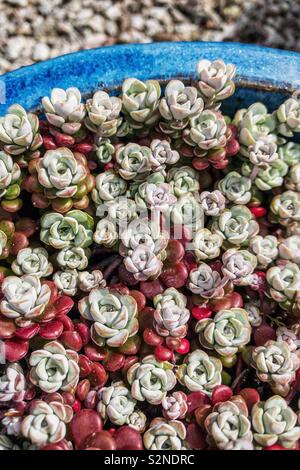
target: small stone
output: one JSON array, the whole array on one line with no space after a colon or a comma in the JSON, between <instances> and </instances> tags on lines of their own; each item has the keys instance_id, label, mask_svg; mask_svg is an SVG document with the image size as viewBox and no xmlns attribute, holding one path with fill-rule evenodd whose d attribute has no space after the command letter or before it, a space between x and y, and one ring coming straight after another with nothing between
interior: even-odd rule
<instances>
[{"instance_id":1,"label":"small stone","mask_svg":"<svg viewBox=\"0 0 300 470\"><path fill-rule=\"evenodd\" d=\"M46 60L49 58L50 52L49 45L40 43L36 45L33 52L33 59L36 61L41 61Z\"/></svg>"}]
</instances>

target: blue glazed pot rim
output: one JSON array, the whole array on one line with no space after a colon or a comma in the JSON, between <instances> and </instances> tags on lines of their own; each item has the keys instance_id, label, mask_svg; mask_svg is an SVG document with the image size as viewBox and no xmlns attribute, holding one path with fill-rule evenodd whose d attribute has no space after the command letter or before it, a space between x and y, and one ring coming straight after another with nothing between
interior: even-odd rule
<instances>
[{"instance_id":1,"label":"blue glazed pot rim","mask_svg":"<svg viewBox=\"0 0 300 470\"><path fill-rule=\"evenodd\" d=\"M77 86L84 95L98 89L105 89L112 90L120 87L121 82L126 78L133 76L142 80L155 78L163 82L172 78L188 79L195 78L195 68L198 61L203 58L213 60L221 58L226 62L234 63L237 67L237 77L236 82L238 87L254 88L266 91L279 91L285 93L289 93L300 87L300 53L280 50L253 45L234 43L206 42L163 42L161 43L117 45L81 51L65 55L16 70L0 76L0 84L5 93L6 99L0 105L0 115L4 113L11 104L18 102L27 109L37 108L42 97L49 94L52 88L57 87L66 88L70 86Z\"/></svg>"}]
</instances>

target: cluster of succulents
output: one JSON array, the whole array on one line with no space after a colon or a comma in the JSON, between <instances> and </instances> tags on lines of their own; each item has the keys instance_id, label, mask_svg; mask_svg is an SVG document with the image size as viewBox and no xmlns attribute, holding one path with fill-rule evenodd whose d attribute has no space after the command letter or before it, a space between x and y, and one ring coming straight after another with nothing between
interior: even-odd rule
<instances>
[{"instance_id":1,"label":"cluster of succulents","mask_svg":"<svg viewBox=\"0 0 300 470\"><path fill-rule=\"evenodd\" d=\"M194 449L233 450L300 449L300 146L296 139L300 132L300 104L295 97L289 98L271 113L263 103L254 103L231 116L223 115L222 102L234 93L235 65L201 59L197 66L196 80L189 83L175 79L162 88L156 80L125 79L120 94L98 90L84 102L78 88L56 89L42 99L39 115L13 104L0 122L0 450L179 450Z\"/></svg>"}]
</instances>

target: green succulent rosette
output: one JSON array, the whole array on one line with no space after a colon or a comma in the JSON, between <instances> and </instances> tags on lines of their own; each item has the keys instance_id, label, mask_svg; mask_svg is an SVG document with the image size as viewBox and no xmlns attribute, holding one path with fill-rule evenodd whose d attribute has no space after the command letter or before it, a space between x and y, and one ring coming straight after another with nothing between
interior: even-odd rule
<instances>
[{"instance_id":1,"label":"green succulent rosette","mask_svg":"<svg viewBox=\"0 0 300 470\"><path fill-rule=\"evenodd\" d=\"M178 367L176 375L181 384L186 387L189 391L194 392L200 391L210 396L214 388L222 383L222 363L219 359L209 355L205 352L197 348L196 350L186 356L183 364Z\"/></svg>"},{"instance_id":2,"label":"green succulent rosette","mask_svg":"<svg viewBox=\"0 0 300 470\"><path fill-rule=\"evenodd\" d=\"M292 142L290 141L282 145L278 148L278 152L279 158L283 161L289 166L296 164L300 161L300 144L298 143Z\"/></svg>"},{"instance_id":3,"label":"green succulent rosette","mask_svg":"<svg viewBox=\"0 0 300 470\"><path fill-rule=\"evenodd\" d=\"M299 291L300 289L300 271L299 266L295 263L286 262L287 263L269 268L266 273L266 279L269 286L269 294L276 302L280 302L282 308L287 309Z\"/></svg>"},{"instance_id":4,"label":"green succulent rosette","mask_svg":"<svg viewBox=\"0 0 300 470\"><path fill-rule=\"evenodd\" d=\"M174 167L169 170L167 174L167 178L166 179L170 186L175 196L178 198L188 193L193 193L199 191L200 187L199 178L199 174L196 170L191 167L187 166L183 166L179 167Z\"/></svg>"},{"instance_id":5,"label":"green succulent rosette","mask_svg":"<svg viewBox=\"0 0 300 470\"><path fill-rule=\"evenodd\" d=\"M186 193L179 197L171 209L171 219L174 225L183 226L189 230L193 233L199 229L203 227L203 211L198 196L191 193Z\"/></svg>"},{"instance_id":6,"label":"green succulent rosette","mask_svg":"<svg viewBox=\"0 0 300 470\"><path fill-rule=\"evenodd\" d=\"M235 205L228 209L223 210L219 216L214 218L211 228L211 231L223 237L223 246L231 245L236 246L247 246L251 238L255 236L259 231L259 227L250 210L245 205Z\"/></svg>"},{"instance_id":7,"label":"green succulent rosette","mask_svg":"<svg viewBox=\"0 0 300 470\"><path fill-rule=\"evenodd\" d=\"M109 170L96 175L96 185L92 192L92 198L97 206L107 202L113 201L117 198L125 194L127 189L127 183L113 170Z\"/></svg>"},{"instance_id":8,"label":"green succulent rosette","mask_svg":"<svg viewBox=\"0 0 300 470\"><path fill-rule=\"evenodd\" d=\"M158 334L163 337L173 336L174 337L184 337L187 332L187 323L190 317L189 311L186 307L187 301L186 297L175 288L172 287L167 289L161 294L157 294L153 299L153 303L155 308L154 317L154 326Z\"/></svg>"},{"instance_id":9,"label":"green succulent rosette","mask_svg":"<svg viewBox=\"0 0 300 470\"><path fill-rule=\"evenodd\" d=\"M235 90L233 79L235 77L236 69L235 65L231 64L226 64L221 60L210 61L206 59L200 60L197 65L197 74L199 79L198 84L198 88L205 103L205 106L216 109L220 107L221 102L231 96Z\"/></svg>"},{"instance_id":10,"label":"green succulent rosette","mask_svg":"<svg viewBox=\"0 0 300 470\"><path fill-rule=\"evenodd\" d=\"M64 133L70 135L74 135L81 129L83 120L84 120L86 113L85 105L81 101L81 92L75 87L71 87L65 90L58 88L54 88L51 93L50 97L45 97L42 99L42 103L45 113L45 115L49 123L53 126L60 129Z\"/></svg>"},{"instance_id":11,"label":"green succulent rosette","mask_svg":"<svg viewBox=\"0 0 300 470\"><path fill-rule=\"evenodd\" d=\"M78 274L77 270L73 269L66 269L63 271L56 271L53 276L53 281L57 288L59 292L65 295L70 296L75 296L77 292L78 288Z\"/></svg>"},{"instance_id":12,"label":"green succulent rosette","mask_svg":"<svg viewBox=\"0 0 300 470\"><path fill-rule=\"evenodd\" d=\"M14 162L11 156L7 153L3 151L0 151L0 198L2 207L10 212L16 211L20 208L22 204L21 199L18 198L21 191L21 187L20 187L22 179L21 170L18 164Z\"/></svg>"},{"instance_id":13,"label":"green succulent rosette","mask_svg":"<svg viewBox=\"0 0 300 470\"><path fill-rule=\"evenodd\" d=\"M117 170L120 176L125 180L133 180L138 181L145 180L149 174L151 169L150 159L151 155L151 150L149 147L143 146L133 143L129 143L124 146L119 148L116 153Z\"/></svg>"},{"instance_id":14,"label":"green succulent rosette","mask_svg":"<svg viewBox=\"0 0 300 470\"><path fill-rule=\"evenodd\" d=\"M16 259L12 262L11 267L13 271L16 275L21 276L24 274L33 274L40 278L47 277L52 274L53 270L53 265L49 262L47 250L41 247L33 248L29 247L20 250L17 255Z\"/></svg>"},{"instance_id":15,"label":"green succulent rosette","mask_svg":"<svg viewBox=\"0 0 300 470\"><path fill-rule=\"evenodd\" d=\"M131 395L138 401L146 401L153 405L159 405L166 396L168 391L172 390L176 384L176 378L172 370L173 365L165 361L163 362L157 361L153 355L150 355L143 358L141 362L136 363L129 368L127 374L127 379L131 387Z\"/></svg>"},{"instance_id":16,"label":"green succulent rosette","mask_svg":"<svg viewBox=\"0 0 300 470\"><path fill-rule=\"evenodd\" d=\"M293 448L300 437L300 428L297 424L297 415L282 397L277 395L274 395L265 401L261 401L253 405L251 415L251 419L254 433L253 434L254 439L259 446L266 447L272 446L278 444L288 449Z\"/></svg>"},{"instance_id":17,"label":"green succulent rosette","mask_svg":"<svg viewBox=\"0 0 300 470\"><path fill-rule=\"evenodd\" d=\"M262 235L257 235L250 240L249 248L252 252L256 256L259 267L266 269L271 263L275 261L278 256L278 241L276 237L272 235L260 236Z\"/></svg>"},{"instance_id":18,"label":"green succulent rosette","mask_svg":"<svg viewBox=\"0 0 300 470\"><path fill-rule=\"evenodd\" d=\"M289 172L285 179L285 185L286 189L294 191L300 192L300 163L298 163L294 165L289 169Z\"/></svg>"},{"instance_id":19,"label":"green succulent rosette","mask_svg":"<svg viewBox=\"0 0 300 470\"><path fill-rule=\"evenodd\" d=\"M177 420L166 420L162 418L155 418L150 424L148 430L144 433L143 438L144 445L147 450L153 450L157 451L161 450L174 451L182 451L187 449L185 442L186 434L186 429L184 425L181 421Z\"/></svg>"},{"instance_id":20,"label":"green succulent rosette","mask_svg":"<svg viewBox=\"0 0 300 470\"><path fill-rule=\"evenodd\" d=\"M240 286L246 286L251 284L252 280L252 275L257 265L257 261L256 256L247 250L238 250L234 248L225 251L222 257L222 264L223 262L222 271L225 279L231 282L235 285Z\"/></svg>"},{"instance_id":21,"label":"green succulent rosette","mask_svg":"<svg viewBox=\"0 0 300 470\"><path fill-rule=\"evenodd\" d=\"M251 334L251 327L248 318L247 312L241 308L232 308L219 311L213 318L209 318L198 321L195 330L199 335L200 344L205 348L217 352L220 356L227 357L232 356L238 352L242 347L249 343Z\"/></svg>"},{"instance_id":22,"label":"green succulent rosette","mask_svg":"<svg viewBox=\"0 0 300 470\"><path fill-rule=\"evenodd\" d=\"M121 99L115 96L111 97L104 91L97 91L91 99L87 100L86 105L87 116L84 122L87 128L101 137L110 137L116 134L122 122L122 117L120 116L122 104Z\"/></svg>"},{"instance_id":23,"label":"green succulent rosette","mask_svg":"<svg viewBox=\"0 0 300 470\"><path fill-rule=\"evenodd\" d=\"M293 137L294 133L300 132L300 103L298 99L293 98L289 98L283 103L279 107L276 113L277 118L279 122L277 129L279 133L286 137Z\"/></svg>"},{"instance_id":24,"label":"green succulent rosette","mask_svg":"<svg viewBox=\"0 0 300 470\"><path fill-rule=\"evenodd\" d=\"M79 311L83 318L92 322L91 329L91 336L93 341L99 346L121 347L128 339L136 334L138 330L137 309L137 305L135 299L129 295L123 295L116 291L105 288L96 288L91 291L88 296L80 300L78 304Z\"/></svg>"},{"instance_id":25,"label":"green succulent rosette","mask_svg":"<svg viewBox=\"0 0 300 470\"><path fill-rule=\"evenodd\" d=\"M136 400L131 395L130 391L122 381L111 382L111 385L100 389L97 394L99 401L97 407L98 412L104 421L108 420L112 423L118 426L122 426L128 424L130 416L135 410Z\"/></svg>"},{"instance_id":26,"label":"green succulent rosette","mask_svg":"<svg viewBox=\"0 0 300 470\"><path fill-rule=\"evenodd\" d=\"M120 131L121 135L142 129L151 127L158 121L159 117L158 109L161 92L159 83L155 80L150 80L143 82L135 78L129 78L123 81L121 98L122 102L122 110L125 116L127 126L126 124Z\"/></svg>"},{"instance_id":27,"label":"green succulent rosette","mask_svg":"<svg viewBox=\"0 0 300 470\"><path fill-rule=\"evenodd\" d=\"M187 288L192 292L203 299L220 298L224 297L224 287L227 282L227 279L222 279L220 274L212 269L208 264L204 263L200 263L198 266L190 271L188 280L187 284Z\"/></svg>"},{"instance_id":28,"label":"green succulent rosette","mask_svg":"<svg viewBox=\"0 0 300 470\"><path fill-rule=\"evenodd\" d=\"M285 226L292 224L294 222L300 222L300 193L293 191L289 190L275 196L272 200L270 206L271 212L270 217L272 219L270 220Z\"/></svg>"},{"instance_id":29,"label":"green succulent rosette","mask_svg":"<svg viewBox=\"0 0 300 470\"><path fill-rule=\"evenodd\" d=\"M278 247L279 256L281 259L290 261L292 263L296 263L299 267L300 265L300 236L298 235L293 235L288 237L281 242Z\"/></svg>"},{"instance_id":30,"label":"green succulent rosette","mask_svg":"<svg viewBox=\"0 0 300 470\"><path fill-rule=\"evenodd\" d=\"M0 141L2 144L5 151L12 155L20 155L28 151L33 152L37 150L42 144L42 138L39 132L39 118L34 114L26 112L23 107L17 104L8 107L8 111L6 115L0 118Z\"/></svg>"},{"instance_id":31,"label":"green succulent rosette","mask_svg":"<svg viewBox=\"0 0 300 470\"><path fill-rule=\"evenodd\" d=\"M246 204L250 201L251 197L251 189L252 183L250 179L246 177L241 175L237 171L232 171L227 173L225 177L218 182L218 188L225 197L229 203L236 204Z\"/></svg>"},{"instance_id":32,"label":"green succulent rosette","mask_svg":"<svg viewBox=\"0 0 300 470\"><path fill-rule=\"evenodd\" d=\"M56 256L56 261L61 268L75 270L73 269L81 270L85 269L88 265L88 259L90 255L90 249L84 249L79 246L69 246L62 249Z\"/></svg>"},{"instance_id":33,"label":"green succulent rosette","mask_svg":"<svg viewBox=\"0 0 300 470\"><path fill-rule=\"evenodd\" d=\"M41 226L40 237L41 241L47 245L49 245L56 249L61 249L73 246L84 248L88 247L92 243L94 222L92 217L88 213L77 210L73 210L64 215L58 213L52 212L44 214L41 219Z\"/></svg>"},{"instance_id":34,"label":"green succulent rosette","mask_svg":"<svg viewBox=\"0 0 300 470\"><path fill-rule=\"evenodd\" d=\"M264 191L268 191L274 188L282 186L284 181L284 177L288 172L288 165L280 159L274 161L259 169L257 174L253 182L259 190ZM248 163L243 163L241 170L243 175L249 180L253 171L253 166Z\"/></svg>"}]
</instances>

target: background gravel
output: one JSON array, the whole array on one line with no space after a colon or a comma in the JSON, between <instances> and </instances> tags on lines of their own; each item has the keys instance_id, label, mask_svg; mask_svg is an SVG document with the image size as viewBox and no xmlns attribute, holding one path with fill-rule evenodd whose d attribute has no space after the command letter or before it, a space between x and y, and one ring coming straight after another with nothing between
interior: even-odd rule
<instances>
[{"instance_id":1,"label":"background gravel","mask_svg":"<svg viewBox=\"0 0 300 470\"><path fill-rule=\"evenodd\" d=\"M91 48L118 43L164 41L188 41L192 40L235 41L257 43L275 47L300 50L300 0L138 0L0 0L0 74L18 67L81 49Z\"/></svg>"}]
</instances>

